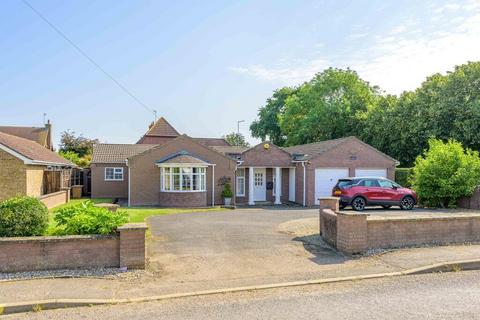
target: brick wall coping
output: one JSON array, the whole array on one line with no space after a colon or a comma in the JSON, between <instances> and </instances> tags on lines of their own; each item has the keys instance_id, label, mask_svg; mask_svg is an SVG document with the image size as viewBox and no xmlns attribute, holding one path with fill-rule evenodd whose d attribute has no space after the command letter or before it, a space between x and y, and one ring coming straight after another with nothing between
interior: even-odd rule
<instances>
[{"instance_id":1,"label":"brick wall coping","mask_svg":"<svg viewBox=\"0 0 480 320\"><path fill-rule=\"evenodd\" d=\"M331 196L329 197L322 197L318 198L319 201L324 200L337 200L340 198Z\"/></svg>"},{"instance_id":2,"label":"brick wall coping","mask_svg":"<svg viewBox=\"0 0 480 320\"><path fill-rule=\"evenodd\" d=\"M42 236L20 237L0 237L0 243L16 242L16 243L39 242L62 242L76 240L82 241L105 239L109 239L119 237L114 234L106 235L102 235L96 234L94 235L78 235L56 236Z\"/></svg>"},{"instance_id":3,"label":"brick wall coping","mask_svg":"<svg viewBox=\"0 0 480 320\"><path fill-rule=\"evenodd\" d=\"M335 213L339 215L350 216L364 216L368 217L371 215L369 214L364 212L360 212L344 211L339 211ZM328 208L327 210L329 210Z\"/></svg>"},{"instance_id":4,"label":"brick wall coping","mask_svg":"<svg viewBox=\"0 0 480 320\"><path fill-rule=\"evenodd\" d=\"M126 224L121 226L117 228L118 231L135 230L146 230L147 228L147 224L145 223L128 223Z\"/></svg>"},{"instance_id":5,"label":"brick wall coping","mask_svg":"<svg viewBox=\"0 0 480 320\"><path fill-rule=\"evenodd\" d=\"M480 219L480 213L472 213L452 214L444 213L446 214L424 215L420 215L422 214L417 215L405 216L389 216L391 217L383 216L374 216L368 215L367 218L368 221L376 222L377 221L409 221L432 220L446 220L463 219L467 219L476 218ZM344 214L343 212L338 214Z\"/></svg>"},{"instance_id":6,"label":"brick wall coping","mask_svg":"<svg viewBox=\"0 0 480 320\"><path fill-rule=\"evenodd\" d=\"M67 190L68 189L62 189L62 190L52 193L42 195L38 197L37 198L41 200L42 199L48 198L51 197L58 195L64 194Z\"/></svg>"}]
</instances>

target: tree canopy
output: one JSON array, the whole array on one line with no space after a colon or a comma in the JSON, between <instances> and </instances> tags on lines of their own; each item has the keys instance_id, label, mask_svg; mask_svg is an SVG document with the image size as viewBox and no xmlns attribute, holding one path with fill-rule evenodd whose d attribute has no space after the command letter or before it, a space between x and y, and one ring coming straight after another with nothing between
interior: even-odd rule
<instances>
[{"instance_id":1,"label":"tree canopy","mask_svg":"<svg viewBox=\"0 0 480 320\"><path fill-rule=\"evenodd\" d=\"M240 146L249 147L249 143L246 141L244 136L240 133L237 133L233 132L229 134L228 134L223 137L230 145L236 146Z\"/></svg>"},{"instance_id":2,"label":"tree canopy","mask_svg":"<svg viewBox=\"0 0 480 320\"><path fill-rule=\"evenodd\" d=\"M252 136L264 139L269 136L272 142L280 146L300 144L354 135L389 155L397 159L404 165L411 165L427 146L429 138L436 138L444 140L454 139L469 148L476 150L480 149L480 62L471 62L455 67L454 71L444 74L435 74L427 78L417 90L404 92L398 96L385 94L378 88L361 79L355 71L330 68L319 73L311 80L295 88L282 88L275 91L264 106L259 109L258 118L250 127Z\"/></svg>"},{"instance_id":3,"label":"tree canopy","mask_svg":"<svg viewBox=\"0 0 480 320\"><path fill-rule=\"evenodd\" d=\"M92 139L86 138L81 135L76 135L76 133L68 130L61 133L60 145L59 154L65 158L73 162L81 167L87 167L90 163L93 151L93 146L95 143L99 143L99 139Z\"/></svg>"}]
</instances>

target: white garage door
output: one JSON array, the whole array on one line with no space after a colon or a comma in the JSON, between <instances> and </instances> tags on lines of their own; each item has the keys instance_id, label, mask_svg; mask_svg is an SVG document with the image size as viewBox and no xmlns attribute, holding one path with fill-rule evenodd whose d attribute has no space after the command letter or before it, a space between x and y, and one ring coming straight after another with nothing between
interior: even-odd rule
<instances>
[{"instance_id":1,"label":"white garage door","mask_svg":"<svg viewBox=\"0 0 480 320\"><path fill-rule=\"evenodd\" d=\"M387 171L384 167L383 169L377 168L379 169L356 169L355 172L355 176L358 177L382 177L386 178L387 176Z\"/></svg>"},{"instance_id":2,"label":"white garage door","mask_svg":"<svg viewBox=\"0 0 480 320\"><path fill-rule=\"evenodd\" d=\"M315 171L315 204L317 205L319 204L318 197L331 196L332 194L332 189L335 185L339 179L349 177L349 168L316 168Z\"/></svg>"}]
</instances>

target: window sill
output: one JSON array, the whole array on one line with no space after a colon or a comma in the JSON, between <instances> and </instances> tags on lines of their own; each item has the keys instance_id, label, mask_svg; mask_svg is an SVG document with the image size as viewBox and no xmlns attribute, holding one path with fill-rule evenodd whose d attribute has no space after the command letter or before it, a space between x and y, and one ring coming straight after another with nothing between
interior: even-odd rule
<instances>
[{"instance_id":1,"label":"window sill","mask_svg":"<svg viewBox=\"0 0 480 320\"><path fill-rule=\"evenodd\" d=\"M161 193L197 193L208 192L205 190L201 190L203 191L197 190L174 190L170 191L164 190L160 190Z\"/></svg>"},{"instance_id":2,"label":"window sill","mask_svg":"<svg viewBox=\"0 0 480 320\"><path fill-rule=\"evenodd\" d=\"M111 181L116 182L120 182L125 180L123 179L104 179L104 181L106 181L113 182Z\"/></svg>"}]
</instances>

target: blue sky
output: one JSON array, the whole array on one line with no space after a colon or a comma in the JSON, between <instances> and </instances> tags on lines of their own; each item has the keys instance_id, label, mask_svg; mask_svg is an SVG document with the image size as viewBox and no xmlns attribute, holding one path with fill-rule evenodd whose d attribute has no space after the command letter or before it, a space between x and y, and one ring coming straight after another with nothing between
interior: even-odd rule
<instances>
[{"instance_id":1,"label":"blue sky","mask_svg":"<svg viewBox=\"0 0 480 320\"><path fill-rule=\"evenodd\" d=\"M414 89L431 73L450 71L455 64L480 60L480 1L281 1L92 1L28 0L32 5L105 69L146 104L168 119L178 131L194 136L217 137L236 130L236 120L245 120L240 129L251 140L248 128L256 113L276 87L301 84L326 67L349 67L359 72L360 76L390 93ZM21 0L3 0L0 5L0 125L42 125L44 111L52 121L57 142L61 131L68 129L105 142L120 143L134 143L142 134L154 116L122 91L37 16Z\"/></svg>"}]
</instances>

